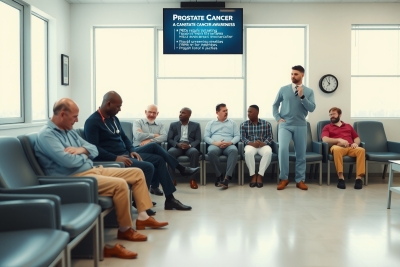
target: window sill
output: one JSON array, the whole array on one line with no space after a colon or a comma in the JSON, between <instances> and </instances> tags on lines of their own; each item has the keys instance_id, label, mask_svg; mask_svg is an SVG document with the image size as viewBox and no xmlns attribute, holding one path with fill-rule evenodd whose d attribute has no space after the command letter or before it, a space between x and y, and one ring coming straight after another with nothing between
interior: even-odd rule
<instances>
[{"instance_id":1,"label":"window sill","mask_svg":"<svg viewBox=\"0 0 400 267\"><path fill-rule=\"evenodd\" d=\"M0 130L5 130L20 129L25 128L40 127L46 124L46 121L40 121L38 122L24 123L6 124L0 125Z\"/></svg>"}]
</instances>

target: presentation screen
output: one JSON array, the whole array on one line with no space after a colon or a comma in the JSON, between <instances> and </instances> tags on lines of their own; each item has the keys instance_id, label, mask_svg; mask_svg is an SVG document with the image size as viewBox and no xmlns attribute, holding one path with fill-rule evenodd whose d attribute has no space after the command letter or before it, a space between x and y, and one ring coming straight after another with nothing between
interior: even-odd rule
<instances>
[{"instance_id":1,"label":"presentation screen","mask_svg":"<svg viewBox=\"0 0 400 267\"><path fill-rule=\"evenodd\" d=\"M193 9L163 8L163 54L243 54L243 8L205 9Z\"/></svg>"}]
</instances>

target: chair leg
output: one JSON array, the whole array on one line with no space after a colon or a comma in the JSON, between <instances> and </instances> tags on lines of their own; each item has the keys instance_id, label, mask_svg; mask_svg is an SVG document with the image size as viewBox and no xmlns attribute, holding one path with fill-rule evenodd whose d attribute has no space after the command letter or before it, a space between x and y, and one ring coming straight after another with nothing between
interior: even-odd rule
<instances>
[{"instance_id":1,"label":"chair leg","mask_svg":"<svg viewBox=\"0 0 400 267\"><path fill-rule=\"evenodd\" d=\"M271 181L274 177L275 171L275 164L273 164L271 168L272 169L271 174Z\"/></svg>"},{"instance_id":2,"label":"chair leg","mask_svg":"<svg viewBox=\"0 0 400 267\"><path fill-rule=\"evenodd\" d=\"M384 167L383 174L382 175L382 179L385 179L386 174L388 165L389 164L385 164Z\"/></svg>"},{"instance_id":3,"label":"chair leg","mask_svg":"<svg viewBox=\"0 0 400 267\"><path fill-rule=\"evenodd\" d=\"M322 160L319 164L319 184L321 187L322 183Z\"/></svg>"},{"instance_id":4,"label":"chair leg","mask_svg":"<svg viewBox=\"0 0 400 267\"><path fill-rule=\"evenodd\" d=\"M242 186L244 183L244 167L245 161L242 160L241 163L241 170L242 182Z\"/></svg>"},{"instance_id":5,"label":"chair leg","mask_svg":"<svg viewBox=\"0 0 400 267\"><path fill-rule=\"evenodd\" d=\"M203 181L203 185L206 185L206 181L207 169L206 171L207 162L205 161L203 162L204 166Z\"/></svg>"},{"instance_id":6,"label":"chair leg","mask_svg":"<svg viewBox=\"0 0 400 267\"><path fill-rule=\"evenodd\" d=\"M350 180L352 175L353 169L353 164L350 164L349 167L348 180Z\"/></svg>"},{"instance_id":7,"label":"chair leg","mask_svg":"<svg viewBox=\"0 0 400 267\"><path fill-rule=\"evenodd\" d=\"M366 161L366 167L365 171L366 173L365 174L364 185L368 185L368 161Z\"/></svg>"},{"instance_id":8,"label":"chair leg","mask_svg":"<svg viewBox=\"0 0 400 267\"><path fill-rule=\"evenodd\" d=\"M315 165L314 170L314 179L317 179L318 174L319 170L321 167L320 168L321 164L322 163L319 163Z\"/></svg>"},{"instance_id":9,"label":"chair leg","mask_svg":"<svg viewBox=\"0 0 400 267\"><path fill-rule=\"evenodd\" d=\"M310 180L312 180L314 167L314 164L310 164L309 181Z\"/></svg>"},{"instance_id":10,"label":"chair leg","mask_svg":"<svg viewBox=\"0 0 400 267\"><path fill-rule=\"evenodd\" d=\"M330 162L328 159L327 164L327 184L329 187L330 183Z\"/></svg>"}]
</instances>

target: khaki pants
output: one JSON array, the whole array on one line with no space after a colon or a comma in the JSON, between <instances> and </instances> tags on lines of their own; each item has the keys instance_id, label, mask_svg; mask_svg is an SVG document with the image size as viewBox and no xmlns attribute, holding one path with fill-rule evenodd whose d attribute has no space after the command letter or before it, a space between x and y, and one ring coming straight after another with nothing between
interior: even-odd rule
<instances>
[{"instance_id":1,"label":"khaki pants","mask_svg":"<svg viewBox=\"0 0 400 267\"><path fill-rule=\"evenodd\" d=\"M330 149L330 150L333 155L337 173L343 173L343 157L345 156L356 157L356 176L359 177L364 177L365 175L365 149L360 147L355 148L347 147L346 148L335 145L333 145Z\"/></svg>"},{"instance_id":2,"label":"khaki pants","mask_svg":"<svg viewBox=\"0 0 400 267\"><path fill-rule=\"evenodd\" d=\"M129 195L129 190L127 184L132 186L133 197L136 203L138 212L145 211L153 206L149 195L144 175L142 170L138 168L103 168L103 166L98 166L86 171L72 175L75 176L91 176L96 178L98 182L98 190L100 196L112 196L119 226L133 227L130 209L131 209L131 205Z\"/></svg>"}]
</instances>

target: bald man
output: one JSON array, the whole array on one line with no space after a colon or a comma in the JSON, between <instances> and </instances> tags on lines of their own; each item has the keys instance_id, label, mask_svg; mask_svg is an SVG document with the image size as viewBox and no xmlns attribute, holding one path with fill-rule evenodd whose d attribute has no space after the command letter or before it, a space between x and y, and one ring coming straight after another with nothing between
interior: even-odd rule
<instances>
[{"instance_id":1,"label":"bald man","mask_svg":"<svg viewBox=\"0 0 400 267\"><path fill-rule=\"evenodd\" d=\"M128 184L132 185L133 197L137 203L138 217L136 224L136 229L144 229L145 227L158 228L169 224L165 222L157 222L153 217L149 217L146 212L148 208L152 207L152 203L148 193L143 171L138 168L104 168L101 166L94 167L92 161L98 154L96 147L82 139L76 132L72 130L74 123L78 121L79 109L75 102L67 98L63 98L54 105L52 119L48 121L38 134L38 138L34 147L36 155L46 175L51 176L88 176L97 178L99 195L104 196L112 196L119 225L118 238L131 241L146 241L147 237L135 231L132 227L133 225L130 210L130 202ZM105 256L116 250L105 248ZM116 256L124 254L122 247Z\"/></svg>"},{"instance_id":2,"label":"bald man","mask_svg":"<svg viewBox=\"0 0 400 267\"><path fill-rule=\"evenodd\" d=\"M146 145L135 148L124 132L122 128L119 120L116 116L121 109L122 103L122 99L120 95L114 91L110 91L104 95L101 107L86 120L84 128L86 140L97 147L99 154L94 160L105 161L114 161L123 162L126 167L137 167L143 170L148 186L153 178L157 176L165 192L165 210L191 210L191 207L183 204L172 195L176 190L166 166L166 162L172 169L178 169L181 174L185 176L192 176L199 172L199 168L191 168L180 165L176 159L172 157L160 146L153 142Z\"/></svg>"},{"instance_id":3,"label":"bald man","mask_svg":"<svg viewBox=\"0 0 400 267\"><path fill-rule=\"evenodd\" d=\"M185 107L180 110L179 121L171 123L169 128L168 135L168 141L169 147L168 153L175 158L177 158L180 156L185 156L189 157L190 161L190 167L197 167L199 164L201 133L200 124L189 120L193 111L189 107ZM196 189L199 187L193 177L190 181L190 186L192 189Z\"/></svg>"}]
</instances>

